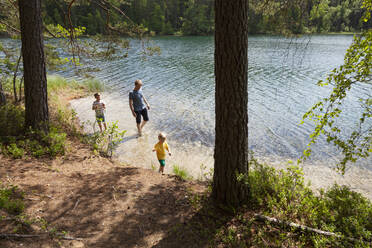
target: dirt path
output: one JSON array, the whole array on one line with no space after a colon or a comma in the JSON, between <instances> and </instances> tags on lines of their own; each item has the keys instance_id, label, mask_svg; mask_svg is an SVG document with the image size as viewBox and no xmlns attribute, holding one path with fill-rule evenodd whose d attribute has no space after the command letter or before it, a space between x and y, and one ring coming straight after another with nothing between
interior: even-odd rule
<instances>
[{"instance_id":1,"label":"dirt path","mask_svg":"<svg viewBox=\"0 0 372 248\"><path fill-rule=\"evenodd\" d=\"M176 240L167 239L167 242L162 241L170 230L178 225L182 225L193 213L193 209L188 198L191 192L201 192L206 189L202 184L194 182L184 182L171 175L161 175L154 171L130 166L125 166L101 157L94 156L86 145L70 141L68 154L54 160L43 159L39 160L35 159L11 160L0 155L0 181L6 184L16 185L25 192L25 214L32 218L42 219L45 227L50 231L65 232L70 236L84 239L80 241L75 240L69 241L61 240L51 236L26 239L0 239L0 247L40 247L44 248L53 247L174 247ZM0 220L0 233L10 233L15 227L11 220ZM28 233L41 233L45 231L39 221L38 225L32 225L26 229ZM182 243L179 247L191 247L195 245Z\"/></svg>"}]
</instances>

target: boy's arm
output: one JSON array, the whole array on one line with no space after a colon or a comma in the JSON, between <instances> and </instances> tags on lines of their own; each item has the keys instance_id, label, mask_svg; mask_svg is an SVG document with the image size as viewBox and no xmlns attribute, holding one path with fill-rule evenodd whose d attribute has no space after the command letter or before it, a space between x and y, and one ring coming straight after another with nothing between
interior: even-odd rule
<instances>
[{"instance_id":1,"label":"boy's arm","mask_svg":"<svg viewBox=\"0 0 372 248\"><path fill-rule=\"evenodd\" d=\"M171 156L171 152L169 147L167 143L166 148L167 150L170 156Z\"/></svg>"},{"instance_id":2,"label":"boy's arm","mask_svg":"<svg viewBox=\"0 0 372 248\"><path fill-rule=\"evenodd\" d=\"M96 106L93 102L92 109L93 110L95 110Z\"/></svg>"}]
</instances>

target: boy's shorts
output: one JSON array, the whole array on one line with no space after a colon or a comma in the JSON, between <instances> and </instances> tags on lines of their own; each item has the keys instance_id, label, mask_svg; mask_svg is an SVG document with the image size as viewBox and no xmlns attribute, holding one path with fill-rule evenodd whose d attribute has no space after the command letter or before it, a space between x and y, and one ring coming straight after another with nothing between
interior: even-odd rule
<instances>
[{"instance_id":1,"label":"boy's shorts","mask_svg":"<svg viewBox=\"0 0 372 248\"><path fill-rule=\"evenodd\" d=\"M159 160L160 166L164 167L165 165L165 160Z\"/></svg>"},{"instance_id":2,"label":"boy's shorts","mask_svg":"<svg viewBox=\"0 0 372 248\"><path fill-rule=\"evenodd\" d=\"M105 122L105 116L103 115L99 115L101 116L96 116L96 119L98 123Z\"/></svg>"},{"instance_id":3,"label":"boy's shorts","mask_svg":"<svg viewBox=\"0 0 372 248\"><path fill-rule=\"evenodd\" d=\"M135 111L136 115L136 123L139 124L141 123L141 116L143 116L143 120L146 121L148 121L149 120L147 108L145 108L139 111Z\"/></svg>"}]
</instances>

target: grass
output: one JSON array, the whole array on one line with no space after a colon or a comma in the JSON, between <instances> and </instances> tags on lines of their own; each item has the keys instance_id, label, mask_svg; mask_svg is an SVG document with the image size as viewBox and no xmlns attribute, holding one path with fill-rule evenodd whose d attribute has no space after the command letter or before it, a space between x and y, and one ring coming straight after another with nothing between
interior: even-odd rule
<instances>
[{"instance_id":1,"label":"grass","mask_svg":"<svg viewBox=\"0 0 372 248\"><path fill-rule=\"evenodd\" d=\"M177 165L173 165L173 173L178 177L183 180L191 180L192 178L191 174L190 176L189 174L186 170Z\"/></svg>"},{"instance_id":2,"label":"grass","mask_svg":"<svg viewBox=\"0 0 372 248\"><path fill-rule=\"evenodd\" d=\"M87 88L89 92L101 92L105 91L105 87L103 83L100 81L96 79L88 79L82 82L82 84Z\"/></svg>"},{"instance_id":3,"label":"grass","mask_svg":"<svg viewBox=\"0 0 372 248\"><path fill-rule=\"evenodd\" d=\"M48 90L52 92L53 93L58 93L59 90L63 90L69 92L79 93L80 95L84 95L89 93L102 92L105 90L105 86L102 82L97 79L87 79L83 81L79 82L78 82L74 80L68 80L58 75L50 75L47 80L48 82Z\"/></svg>"}]
</instances>

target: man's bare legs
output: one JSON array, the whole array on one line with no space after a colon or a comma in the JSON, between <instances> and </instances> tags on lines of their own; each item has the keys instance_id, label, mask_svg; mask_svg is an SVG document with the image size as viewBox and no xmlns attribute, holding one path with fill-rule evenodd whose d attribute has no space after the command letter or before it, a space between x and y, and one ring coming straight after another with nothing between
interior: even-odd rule
<instances>
[{"instance_id":1,"label":"man's bare legs","mask_svg":"<svg viewBox=\"0 0 372 248\"><path fill-rule=\"evenodd\" d=\"M137 127L139 136L142 136L142 130L145 125L147 122L148 121L142 121L142 123L138 124L137 122Z\"/></svg>"},{"instance_id":2,"label":"man's bare legs","mask_svg":"<svg viewBox=\"0 0 372 248\"><path fill-rule=\"evenodd\" d=\"M137 123L138 135L141 136L142 134L141 130L141 126L140 123Z\"/></svg>"}]
</instances>

